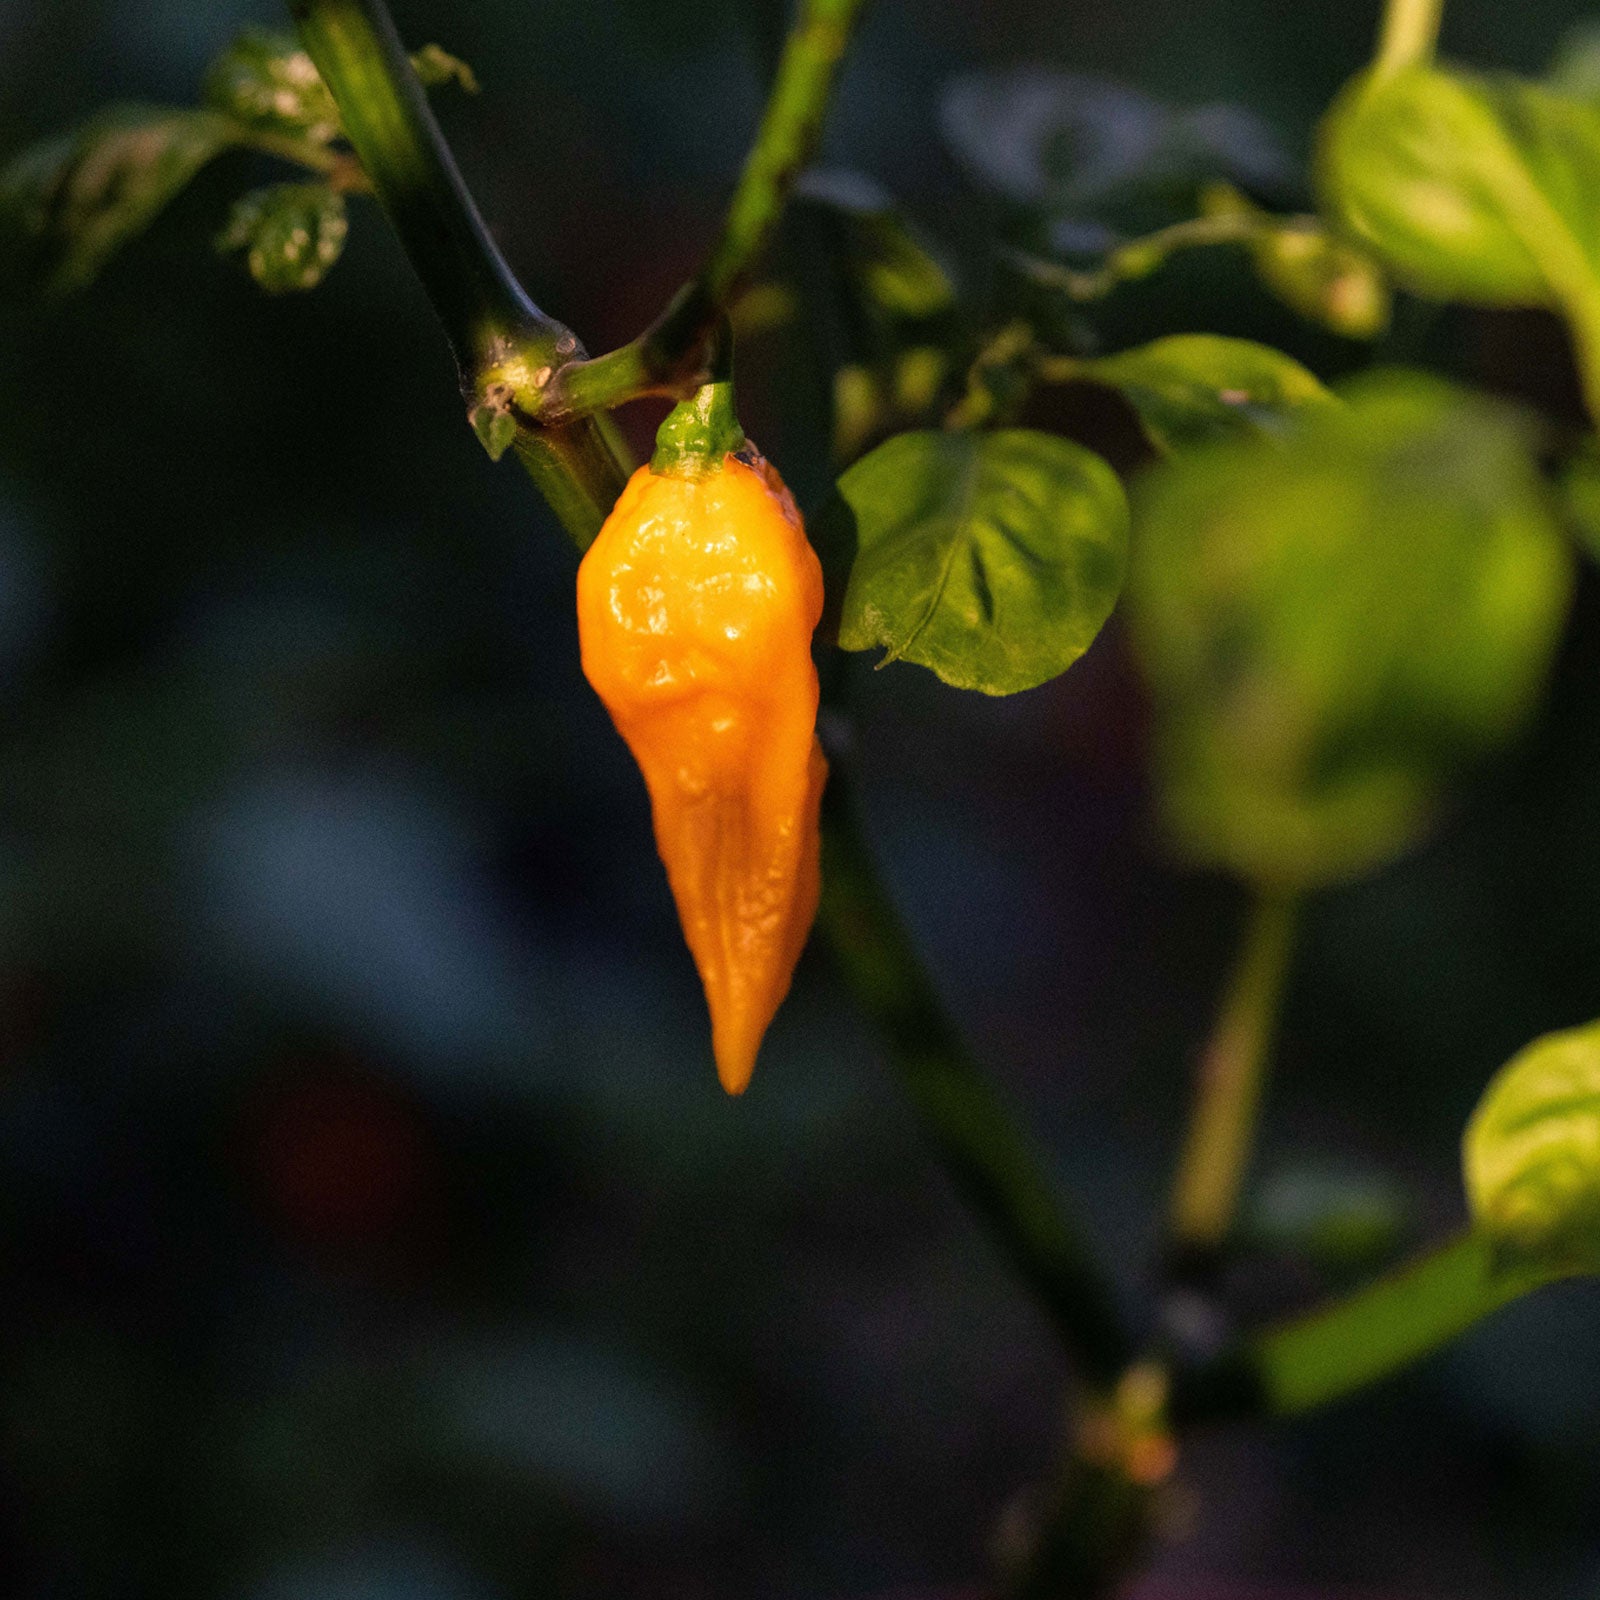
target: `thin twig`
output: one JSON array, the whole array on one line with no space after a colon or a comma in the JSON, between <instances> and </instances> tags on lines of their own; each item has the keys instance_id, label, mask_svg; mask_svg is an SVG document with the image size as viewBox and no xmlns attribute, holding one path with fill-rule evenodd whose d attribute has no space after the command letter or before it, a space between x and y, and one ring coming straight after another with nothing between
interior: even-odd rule
<instances>
[{"instance_id":1,"label":"thin twig","mask_svg":"<svg viewBox=\"0 0 1600 1600\"><path fill-rule=\"evenodd\" d=\"M1441 23L1444 0L1386 0L1373 69L1375 76L1385 76L1415 66L1428 66L1433 59Z\"/></svg>"},{"instance_id":2,"label":"thin twig","mask_svg":"<svg viewBox=\"0 0 1600 1600\"><path fill-rule=\"evenodd\" d=\"M1172 1402L1173 1420L1182 1425L1251 1413L1288 1416L1307 1412L1363 1389L1425 1357L1518 1296L1572 1274L1556 1270L1502 1267L1489 1239L1468 1231L1340 1300L1273 1327L1251 1333L1207 1363L1176 1378Z\"/></svg>"},{"instance_id":3,"label":"thin twig","mask_svg":"<svg viewBox=\"0 0 1600 1600\"><path fill-rule=\"evenodd\" d=\"M827 795L824 923L848 981L867 1013L882 1026L905 1084L959 1185L1034 1287L1093 1383L1110 1386L1134 1351L1111 1292L1031 1150L988 1080L967 1056L919 964L857 832L842 773L836 770ZM295 0L301 34L333 92L349 135L452 335L472 342L481 327L527 312L533 338L571 338L522 296L483 230L431 115L407 87L411 71L381 0ZM596 491L619 471L603 412L569 426L519 425L515 449L579 547L587 545L609 505ZM855 13L859 0L814 0L809 12L832 17L836 28ZM750 238L750 224L739 224L739 237Z\"/></svg>"},{"instance_id":4,"label":"thin twig","mask_svg":"<svg viewBox=\"0 0 1600 1600\"><path fill-rule=\"evenodd\" d=\"M816 149L838 71L865 0L804 0L786 41L764 115L727 210L722 229L700 273L676 295L658 319L630 343L590 360L574 360L559 367L541 393L521 402L550 417L610 407L650 393L686 394L703 380L705 356L716 329L771 242L795 182Z\"/></svg>"},{"instance_id":5,"label":"thin twig","mask_svg":"<svg viewBox=\"0 0 1600 1600\"><path fill-rule=\"evenodd\" d=\"M289 0L301 38L334 98L346 134L445 328L469 403L479 403L487 391L505 391L498 403L507 410L515 384L505 374L546 372L582 351L573 333L533 303L503 260L471 199L382 0ZM580 548L591 540L626 480L627 464L614 430L596 418L573 419L565 425L537 425L524 415L517 418L516 453Z\"/></svg>"},{"instance_id":6,"label":"thin twig","mask_svg":"<svg viewBox=\"0 0 1600 1600\"><path fill-rule=\"evenodd\" d=\"M1191 1269L1216 1257L1231 1231L1250 1157L1264 1076L1288 968L1296 906L1291 895L1261 892L1256 900L1216 1023L1199 1065L1193 1108L1173 1187L1170 1215L1170 1243L1174 1259Z\"/></svg>"},{"instance_id":7,"label":"thin twig","mask_svg":"<svg viewBox=\"0 0 1600 1600\"><path fill-rule=\"evenodd\" d=\"M1125 1370L1137 1349L1122 1320L1113 1288L1068 1213L1042 1159L983 1070L974 1062L948 1017L873 867L845 774L837 762L824 798L822 928L845 984L885 1039L893 1066L952 1178L1051 1318L1086 1380L1107 1391Z\"/></svg>"}]
</instances>

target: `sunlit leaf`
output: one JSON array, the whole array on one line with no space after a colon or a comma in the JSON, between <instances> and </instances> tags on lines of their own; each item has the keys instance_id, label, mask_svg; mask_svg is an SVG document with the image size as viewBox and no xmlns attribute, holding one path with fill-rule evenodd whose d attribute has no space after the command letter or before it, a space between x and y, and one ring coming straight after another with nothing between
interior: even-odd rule
<instances>
[{"instance_id":1,"label":"sunlit leaf","mask_svg":"<svg viewBox=\"0 0 1600 1600\"><path fill-rule=\"evenodd\" d=\"M311 58L292 36L252 27L243 31L211 65L203 89L209 105L249 126L275 131L325 145L341 132L338 111Z\"/></svg>"},{"instance_id":2,"label":"sunlit leaf","mask_svg":"<svg viewBox=\"0 0 1600 1600\"><path fill-rule=\"evenodd\" d=\"M228 222L215 243L222 252L243 251L251 274L262 288L273 293L307 290L317 285L337 261L343 249L348 229L344 197L324 183L280 184L252 191L236 202Z\"/></svg>"},{"instance_id":3,"label":"sunlit leaf","mask_svg":"<svg viewBox=\"0 0 1600 1600\"><path fill-rule=\"evenodd\" d=\"M1523 725L1542 684L1571 589L1570 553L1553 521L1519 416L1491 401L1412 374L1376 374L1343 391L1347 405L1314 407L1282 442L1240 441L1186 452L1151 470L1138 486L1130 604L1134 638L1156 701L1159 793L1170 836L1182 854L1264 884L1309 886L1354 877L1411 845L1429 826L1445 784Z\"/></svg>"},{"instance_id":4,"label":"sunlit leaf","mask_svg":"<svg viewBox=\"0 0 1600 1600\"><path fill-rule=\"evenodd\" d=\"M230 120L211 111L128 105L109 108L71 133L22 152L0 174L0 253L7 277L57 293L85 287L120 247L143 230L204 164L233 142L237 130Z\"/></svg>"},{"instance_id":5,"label":"sunlit leaf","mask_svg":"<svg viewBox=\"0 0 1600 1600\"><path fill-rule=\"evenodd\" d=\"M818 520L820 537L834 551L850 554L838 640L849 651L884 647L887 660L905 659L928 667L948 684L999 695L1034 687L1064 671L1090 644L1115 603L1125 570L1128 515L1121 484L1103 460L1069 440L1012 429L988 434L919 432L896 435L846 471Z\"/></svg>"},{"instance_id":6,"label":"sunlit leaf","mask_svg":"<svg viewBox=\"0 0 1600 1600\"><path fill-rule=\"evenodd\" d=\"M1467 1126L1463 1148L1465 1180L1475 1224L1489 1237L1508 1266L1528 1265L1558 1271L1600 1271L1600 1022L1538 1038L1509 1061L1491 1082Z\"/></svg>"},{"instance_id":7,"label":"sunlit leaf","mask_svg":"<svg viewBox=\"0 0 1600 1600\"><path fill-rule=\"evenodd\" d=\"M1114 355L1074 362L1075 369L1085 377L1119 390L1134 408L1151 443L1165 453L1217 440L1246 436L1280 437L1294 416L1306 408L1333 405L1333 396L1307 369L1279 351L1249 341L1210 335L1175 335Z\"/></svg>"},{"instance_id":8,"label":"sunlit leaf","mask_svg":"<svg viewBox=\"0 0 1600 1600\"><path fill-rule=\"evenodd\" d=\"M1359 79L1336 104L1322 131L1320 171L1325 202L1405 286L1426 295L1494 306L1539 306L1562 310L1572 324L1581 361L1592 368L1600 309L1600 107L1509 77L1483 78L1435 70L1413 69L1383 77ZM1600 373L1589 372L1590 396L1600 394Z\"/></svg>"},{"instance_id":9,"label":"sunlit leaf","mask_svg":"<svg viewBox=\"0 0 1600 1600\"><path fill-rule=\"evenodd\" d=\"M969 74L951 82L941 106L942 128L954 153L981 184L1016 204L1057 210L1082 208L1141 186L1189 185L1206 178L1230 177L1251 186L1279 187L1292 178L1292 169L1270 129L1252 114L1232 106L1212 105L1186 110L1170 107L1130 86L1089 76L1029 66L1015 71Z\"/></svg>"}]
</instances>

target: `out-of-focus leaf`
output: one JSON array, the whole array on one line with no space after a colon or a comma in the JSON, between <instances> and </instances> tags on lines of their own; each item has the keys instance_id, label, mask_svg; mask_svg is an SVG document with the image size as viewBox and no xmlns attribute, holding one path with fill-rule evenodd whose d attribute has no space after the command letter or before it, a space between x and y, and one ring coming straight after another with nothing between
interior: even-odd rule
<instances>
[{"instance_id":1,"label":"out-of-focus leaf","mask_svg":"<svg viewBox=\"0 0 1600 1600\"><path fill-rule=\"evenodd\" d=\"M730 317L736 338L756 336L786 324L799 313L799 300L794 290L784 283L768 281L754 284L741 295L730 310Z\"/></svg>"},{"instance_id":2,"label":"out-of-focus leaf","mask_svg":"<svg viewBox=\"0 0 1600 1600\"><path fill-rule=\"evenodd\" d=\"M1595 560L1600 560L1600 440L1590 437L1565 465L1560 478L1561 501L1569 523L1588 552Z\"/></svg>"},{"instance_id":3,"label":"out-of-focus leaf","mask_svg":"<svg viewBox=\"0 0 1600 1600\"><path fill-rule=\"evenodd\" d=\"M1552 519L1520 418L1497 404L1414 374L1376 374L1342 392L1348 405L1314 407L1277 447L1243 441L1186 452L1146 473L1135 498L1138 527L1129 589L1134 638L1156 700L1159 794L1170 836L1183 855L1265 885L1314 886L1367 872L1407 847L1427 828L1444 784L1520 728L1538 697L1571 587L1571 556Z\"/></svg>"},{"instance_id":4,"label":"out-of-focus leaf","mask_svg":"<svg viewBox=\"0 0 1600 1600\"><path fill-rule=\"evenodd\" d=\"M1369 257L1363 252L1319 229L1284 225L1263 232L1251 247L1257 273L1270 290L1300 315L1346 338L1375 339L1389 326L1391 299L1388 283Z\"/></svg>"},{"instance_id":5,"label":"out-of-focus leaf","mask_svg":"<svg viewBox=\"0 0 1600 1600\"><path fill-rule=\"evenodd\" d=\"M85 287L120 247L143 230L204 164L234 141L238 130L229 119L211 111L126 105L110 107L71 133L21 152L0 174L0 272L27 285L57 293Z\"/></svg>"},{"instance_id":6,"label":"out-of-focus leaf","mask_svg":"<svg viewBox=\"0 0 1600 1600\"><path fill-rule=\"evenodd\" d=\"M271 293L307 290L316 286L337 261L343 249L348 229L344 197L325 183L279 184L250 192L236 202L226 226L215 242L222 252L244 251L249 271L261 287Z\"/></svg>"},{"instance_id":7,"label":"out-of-focus leaf","mask_svg":"<svg viewBox=\"0 0 1600 1600\"><path fill-rule=\"evenodd\" d=\"M858 363L848 363L834 372L833 399L834 417L832 451L835 461L851 461L881 430L889 405L872 369Z\"/></svg>"},{"instance_id":8,"label":"out-of-focus leaf","mask_svg":"<svg viewBox=\"0 0 1600 1600\"><path fill-rule=\"evenodd\" d=\"M428 88L453 83L468 94L477 94L480 88L476 75L467 63L445 51L437 43L429 43L411 55L411 63L421 82Z\"/></svg>"},{"instance_id":9,"label":"out-of-focus leaf","mask_svg":"<svg viewBox=\"0 0 1600 1600\"><path fill-rule=\"evenodd\" d=\"M1405 286L1425 295L1493 306L1538 306L1561 310L1571 323L1593 406L1600 395L1600 371L1594 371L1600 334L1600 158L1600 108L1527 81L1412 68L1389 76L1359 78L1336 103L1322 130L1319 167L1325 203Z\"/></svg>"},{"instance_id":10,"label":"out-of-focus leaf","mask_svg":"<svg viewBox=\"0 0 1600 1600\"><path fill-rule=\"evenodd\" d=\"M832 453L836 462L850 463L874 439L926 417L940 391L951 362L946 350L933 345L918 345L902 350L894 358L874 364L848 363L834 373L834 423Z\"/></svg>"},{"instance_id":11,"label":"out-of-focus leaf","mask_svg":"<svg viewBox=\"0 0 1600 1600\"><path fill-rule=\"evenodd\" d=\"M954 305L955 293L948 274L915 234L885 190L868 177L848 170L814 169L802 174L794 193L799 202L824 209L839 222L841 253L848 270L857 276L874 303L893 316L915 319L937 315Z\"/></svg>"},{"instance_id":12,"label":"out-of-focus leaf","mask_svg":"<svg viewBox=\"0 0 1600 1600\"><path fill-rule=\"evenodd\" d=\"M1280 351L1249 341L1210 335L1174 335L1118 354L1073 362L1074 369L1084 377L1119 390L1133 407L1152 445L1166 453L1231 437L1282 437L1296 414L1307 408L1334 405L1333 396L1312 373Z\"/></svg>"},{"instance_id":13,"label":"out-of-focus leaf","mask_svg":"<svg viewBox=\"0 0 1600 1600\"><path fill-rule=\"evenodd\" d=\"M1578 23L1566 33L1559 44L1546 78L1547 86L1562 95L1600 105L1600 20L1592 18Z\"/></svg>"},{"instance_id":14,"label":"out-of-focus leaf","mask_svg":"<svg viewBox=\"0 0 1600 1600\"><path fill-rule=\"evenodd\" d=\"M1529 1266L1557 1271L1600 1271L1600 1022L1538 1038L1510 1060L1491 1082L1469 1122L1463 1145L1465 1181L1475 1224L1490 1238L1507 1266Z\"/></svg>"},{"instance_id":15,"label":"out-of-focus leaf","mask_svg":"<svg viewBox=\"0 0 1600 1600\"><path fill-rule=\"evenodd\" d=\"M1381 334L1390 322L1391 298L1388 283L1369 255L1310 216L1278 217L1258 207L1229 184L1209 185L1200 198L1206 216L1244 218L1251 226L1249 247L1258 277L1280 299L1301 315L1345 337L1368 340Z\"/></svg>"},{"instance_id":16,"label":"out-of-focus leaf","mask_svg":"<svg viewBox=\"0 0 1600 1600\"><path fill-rule=\"evenodd\" d=\"M311 58L292 36L253 27L245 30L215 59L206 76L204 93L207 104L247 125L303 138L317 144L327 144L340 134L338 111Z\"/></svg>"},{"instance_id":17,"label":"out-of-focus leaf","mask_svg":"<svg viewBox=\"0 0 1600 1600\"><path fill-rule=\"evenodd\" d=\"M1186 110L1170 107L1127 85L1088 76L1028 67L1016 71L962 75L947 87L940 110L945 137L956 155L980 183L1018 205L1056 210L1080 209L1139 187L1190 184L1208 178L1232 178L1247 185L1277 189L1292 180L1293 170L1270 129L1252 114L1231 106L1212 105Z\"/></svg>"},{"instance_id":18,"label":"out-of-focus leaf","mask_svg":"<svg viewBox=\"0 0 1600 1600\"><path fill-rule=\"evenodd\" d=\"M1128 515L1121 483L1101 458L1063 438L1011 429L988 434L913 432L891 438L845 472L818 519L820 540L832 552L853 551L839 629L839 643L849 651L885 647L888 661L902 658L926 666L949 684L997 695L1034 687L1063 672L1090 644L1114 605L1125 571Z\"/></svg>"}]
</instances>

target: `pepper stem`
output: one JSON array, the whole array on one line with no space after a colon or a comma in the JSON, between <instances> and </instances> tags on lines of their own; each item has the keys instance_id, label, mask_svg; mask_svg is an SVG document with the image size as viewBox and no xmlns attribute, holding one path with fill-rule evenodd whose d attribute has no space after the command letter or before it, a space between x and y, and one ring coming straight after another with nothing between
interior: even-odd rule
<instances>
[{"instance_id":1,"label":"pepper stem","mask_svg":"<svg viewBox=\"0 0 1600 1600\"><path fill-rule=\"evenodd\" d=\"M720 471L727 455L743 448L747 439L736 417L732 365L732 339L726 323L715 343L708 381L672 409L659 428L650 467L656 475L698 479Z\"/></svg>"}]
</instances>

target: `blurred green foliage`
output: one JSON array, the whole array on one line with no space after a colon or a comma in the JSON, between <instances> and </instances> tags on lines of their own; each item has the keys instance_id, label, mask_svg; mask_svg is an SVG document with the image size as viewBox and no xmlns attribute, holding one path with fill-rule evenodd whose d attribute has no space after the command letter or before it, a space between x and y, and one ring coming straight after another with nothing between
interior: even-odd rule
<instances>
[{"instance_id":1,"label":"blurred green foliage","mask_svg":"<svg viewBox=\"0 0 1600 1600\"><path fill-rule=\"evenodd\" d=\"M223 253L243 251L252 277L263 289L273 293L314 288L339 259L349 230L344 197L326 184L278 184L251 192L237 201L215 245Z\"/></svg>"},{"instance_id":2,"label":"blurred green foliage","mask_svg":"<svg viewBox=\"0 0 1600 1600\"><path fill-rule=\"evenodd\" d=\"M1592 217L1592 197L1600 180L1600 108L1536 82L1414 68L1396 74L1358 79L1331 110L1321 136L1319 175L1326 203L1409 288L1434 297L1495 306L1544 306L1561 310L1573 325L1593 411L1600 398L1596 340L1600 335L1600 236Z\"/></svg>"},{"instance_id":3,"label":"blurred green foliage","mask_svg":"<svg viewBox=\"0 0 1600 1600\"><path fill-rule=\"evenodd\" d=\"M1345 406L1315 408L1278 447L1244 442L1194 451L1152 470L1139 484L1131 620L1156 701L1158 771L1163 814L1175 844L1188 855L1262 885L1309 888L1373 869L1416 840L1435 815L1443 784L1519 728L1535 706L1566 610L1571 565L1529 452L1526 422L1492 403L1419 376L1397 373L1369 377L1344 389Z\"/></svg>"}]
</instances>

